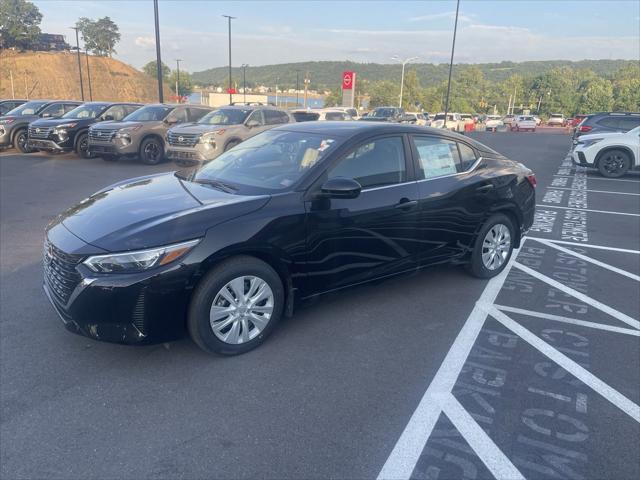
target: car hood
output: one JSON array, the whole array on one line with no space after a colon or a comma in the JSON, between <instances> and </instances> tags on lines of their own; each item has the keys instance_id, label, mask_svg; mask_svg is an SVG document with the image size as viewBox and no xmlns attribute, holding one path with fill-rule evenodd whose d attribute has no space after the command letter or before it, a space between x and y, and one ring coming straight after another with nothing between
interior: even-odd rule
<instances>
[{"instance_id":1,"label":"car hood","mask_svg":"<svg viewBox=\"0 0 640 480\"><path fill-rule=\"evenodd\" d=\"M171 132L175 134L202 134L222 130L234 130L242 127L242 125L222 125L206 124L190 123L188 124L183 124L179 126L171 128Z\"/></svg>"},{"instance_id":2,"label":"car hood","mask_svg":"<svg viewBox=\"0 0 640 480\"><path fill-rule=\"evenodd\" d=\"M269 201L270 196L243 196L223 192L208 186L181 180L171 172L132 179L113 185L94 194L62 214L53 222L50 228L60 223L82 240L96 247L109 251L122 251L146 248L174 243L204 236L208 229L227 220L247 214L264 206Z\"/></svg>"},{"instance_id":3,"label":"car hood","mask_svg":"<svg viewBox=\"0 0 640 480\"><path fill-rule=\"evenodd\" d=\"M137 122L133 121L129 122L121 121L108 121L106 122L100 122L100 124L92 127L94 129L100 129L102 128L111 130L116 129L120 129L137 126L138 125L147 126L151 126L162 123L162 121L155 121Z\"/></svg>"},{"instance_id":4,"label":"car hood","mask_svg":"<svg viewBox=\"0 0 640 480\"><path fill-rule=\"evenodd\" d=\"M75 123L86 124L91 123L95 121L95 119L89 119L85 118L81 119L73 118L54 118L52 119L48 118L46 119L41 119L31 122L31 125L35 127L42 127L46 128L49 127L53 127L69 123Z\"/></svg>"}]
</instances>

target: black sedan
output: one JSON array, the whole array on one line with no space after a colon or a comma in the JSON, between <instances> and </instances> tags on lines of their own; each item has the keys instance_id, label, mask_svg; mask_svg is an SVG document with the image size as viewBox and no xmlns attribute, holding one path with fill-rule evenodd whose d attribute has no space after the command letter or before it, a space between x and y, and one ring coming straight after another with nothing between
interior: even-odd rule
<instances>
[{"instance_id":1,"label":"black sedan","mask_svg":"<svg viewBox=\"0 0 640 480\"><path fill-rule=\"evenodd\" d=\"M473 275L487 279L500 273L532 223L535 205L535 177L529 169L466 137L439 130L408 125L355 122L312 122L278 127L247 140L206 165L194 169L137 178L107 187L60 215L47 228L44 252L44 290L69 330L100 340L128 343L147 343L174 340L188 331L195 342L206 351L227 354L243 353L261 344L283 315L291 315L299 302L335 290L412 271L434 264L466 264Z\"/></svg>"}]
</instances>

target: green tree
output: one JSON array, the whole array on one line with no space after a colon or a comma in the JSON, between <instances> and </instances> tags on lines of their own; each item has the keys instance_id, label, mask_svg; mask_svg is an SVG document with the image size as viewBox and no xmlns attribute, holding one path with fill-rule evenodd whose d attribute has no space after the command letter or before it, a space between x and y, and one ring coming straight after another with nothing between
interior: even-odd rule
<instances>
[{"instance_id":1,"label":"green tree","mask_svg":"<svg viewBox=\"0 0 640 480\"><path fill-rule=\"evenodd\" d=\"M325 96L324 101L324 107L339 106L342 104L342 91L341 87L337 87L332 89L329 95Z\"/></svg>"},{"instance_id":2,"label":"green tree","mask_svg":"<svg viewBox=\"0 0 640 480\"><path fill-rule=\"evenodd\" d=\"M119 27L107 16L95 21L86 17L81 17L76 24L80 31L86 48L96 55L105 56L112 56L115 52L115 46L120 40L121 36L119 32Z\"/></svg>"},{"instance_id":3,"label":"green tree","mask_svg":"<svg viewBox=\"0 0 640 480\"><path fill-rule=\"evenodd\" d=\"M179 92L181 96L185 96L191 94L193 91L193 84L192 79L190 74L186 71L181 70L179 76ZM172 70L167 80L169 86L172 91L176 95L176 90L177 70Z\"/></svg>"},{"instance_id":4,"label":"green tree","mask_svg":"<svg viewBox=\"0 0 640 480\"><path fill-rule=\"evenodd\" d=\"M42 15L39 10L33 3L22 0L0 0L0 48L7 48L29 49L38 38L41 31L39 26L42 19Z\"/></svg>"},{"instance_id":5,"label":"green tree","mask_svg":"<svg viewBox=\"0 0 640 480\"><path fill-rule=\"evenodd\" d=\"M615 73L612 80L614 101L613 105L613 109L619 111L629 111L636 112L640 111L640 65L630 65L630 66L622 68Z\"/></svg>"},{"instance_id":6,"label":"green tree","mask_svg":"<svg viewBox=\"0 0 640 480\"><path fill-rule=\"evenodd\" d=\"M399 96L399 86L389 81L372 82L369 89L370 102L369 107L373 108L381 106L392 106L398 104Z\"/></svg>"},{"instance_id":7,"label":"green tree","mask_svg":"<svg viewBox=\"0 0 640 480\"><path fill-rule=\"evenodd\" d=\"M157 73L157 63L154 59L146 64L142 67L142 71L146 74L156 79ZM171 72L170 68L162 61L162 75L164 80L167 80Z\"/></svg>"},{"instance_id":8,"label":"green tree","mask_svg":"<svg viewBox=\"0 0 640 480\"><path fill-rule=\"evenodd\" d=\"M582 82L578 90L579 96L578 105L576 111L583 112L611 111L613 104L613 88L610 81L596 76L596 77Z\"/></svg>"},{"instance_id":9,"label":"green tree","mask_svg":"<svg viewBox=\"0 0 640 480\"><path fill-rule=\"evenodd\" d=\"M402 106L408 111L412 111L423 107L425 100L425 92L420 83L416 70L411 69L406 74L404 78L403 97L403 101Z\"/></svg>"}]
</instances>

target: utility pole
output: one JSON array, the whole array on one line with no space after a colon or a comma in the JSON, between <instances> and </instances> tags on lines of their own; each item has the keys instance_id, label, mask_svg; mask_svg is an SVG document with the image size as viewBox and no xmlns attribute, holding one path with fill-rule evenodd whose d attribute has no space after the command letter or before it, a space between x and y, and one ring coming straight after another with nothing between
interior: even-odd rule
<instances>
[{"instance_id":1,"label":"utility pole","mask_svg":"<svg viewBox=\"0 0 640 480\"><path fill-rule=\"evenodd\" d=\"M455 45L457 30L458 16L459 10L460 0L457 0L456 13L455 18L453 39L452 44L450 64L449 68L448 81L445 109L444 128L447 129L447 121L449 105L449 100L451 83L452 69L454 55Z\"/></svg>"},{"instance_id":2,"label":"utility pole","mask_svg":"<svg viewBox=\"0 0 640 480\"><path fill-rule=\"evenodd\" d=\"M243 88L244 102L246 106L246 67L248 67L248 64L242 64L243 72Z\"/></svg>"},{"instance_id":3,"label":"utility pole","mask_svg":"<svg viewBox=\"0 0 640 480\"><path fill-rule=\"evenodd\" d=\"M76 27L70 27L70 28L75 30L76 38L76 43L77 47L76 49L77 53L77 57L79 72L80 85L81 93L81 98L83 102L84 100L84 94L83 83L81 65L81 61L79 45L79 27L75 26Z\"/></svg>"},{"instance_id":4,"label":"utility pole","mask_svg":"<svg viewBox=\"0 0 640 480\"><path fill-rule=\"evenodd\" d=\"M90 67L88 51L85 44L85 54L87 69L88 81L89 93L90 101L92 101L92 87L90 71Z\"/></svg>"},{"instance_id":5,"label":"utility pole","mask_svg":"<svg viewBox=\"0 0 640 480\"><path fill-rule=\"evenodd\" d=\"M179 91L179 84L180 76L179 78L180 72L179 65L182 60L183 59L176 59L177 68L176 85L176 91L177 103L181 103L181 99Z\"/></svg>"},{"instance_id":6,"label":"utility pole","mask_svg":"<svg viewBox=\"0 0 640 480\"><path fill-rule=\"evenodd\" d=\"M158 0L154 0L154 8L155 30L156 55L157 69L158 95L158 99L159 103L164 103L163 88L163 73L161 57L160 37L159 28Z\"/></svg>"},{"instance_id":7,"label":"utility pole","mask_svg":"<svg viewBox=\"0 0 640 480\"><path fill-rule=\"evenodd\" d=\"M310 82L310 80L308 76L308 72L305 73L304 84L304 107L307 108L308 90L308 86Z\"/></svg>"},{"instance_id":8,"label":"utility pole","mask_svg":"<svg viewBox=\"0 0 640 480\"><path fill-rule=\"evenodd\" d=\"M299 88L299 70L296 70L296 107L300 106L299 105L299 100L298 96Z\"/></svg>"},{"instance_id":9,"label":"utility pole","mask_svg":"<svg viewBox=\"0 0 640 480\"><path fill-rule=\"evenodd\" d=\"M11 70L9 71L10 75L10 79L12 95L12 99L15 99L15 97L14 82L12 72Z\"/></svg>"},{"instance_id":10,"label":"utility pole","mask_svg":"<svg viewBox=\"0 0 640 480\"><path fill-rule=\"evenodd\" d=\"M232 93L232 62L231 39L231 20L238 18L227 15L221 15L228 19L228 55L229 59L228 70L229 77L228 82L229 104L233 104Z\"/></svg>"},{"instance_id":11,"label":"utility pole","mask_svg":"<svg viewBox=\"0 0 640 480\"><path fill-rule=\"evenodd\" d=\"M279 78L277 77L276 76L275 89L275 96L276 108L278 105L278 82Z\"/></svg>"}]
</instances>

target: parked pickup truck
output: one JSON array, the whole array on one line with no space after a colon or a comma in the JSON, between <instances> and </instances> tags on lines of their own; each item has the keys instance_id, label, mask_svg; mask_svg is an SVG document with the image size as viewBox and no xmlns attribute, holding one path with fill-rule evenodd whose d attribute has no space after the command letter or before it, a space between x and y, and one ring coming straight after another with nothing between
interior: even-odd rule
<instances>
[{"instance_id":1,"label":"parked pickup truck","mask_svg":"<svg viewBox=\"0 0 640 480\"><path fill-rule=\"evenodd\" d=\"M83 158L89 158L88 145L88 130L91 125L104 121L119 121L142 106L141 104L99 102L88 102L68 112L59 118L51 119L39 119L29 124L27 145L31 149L51 153L60 153L70 151L74 151Z\"/></svg>"}]
</instances>

